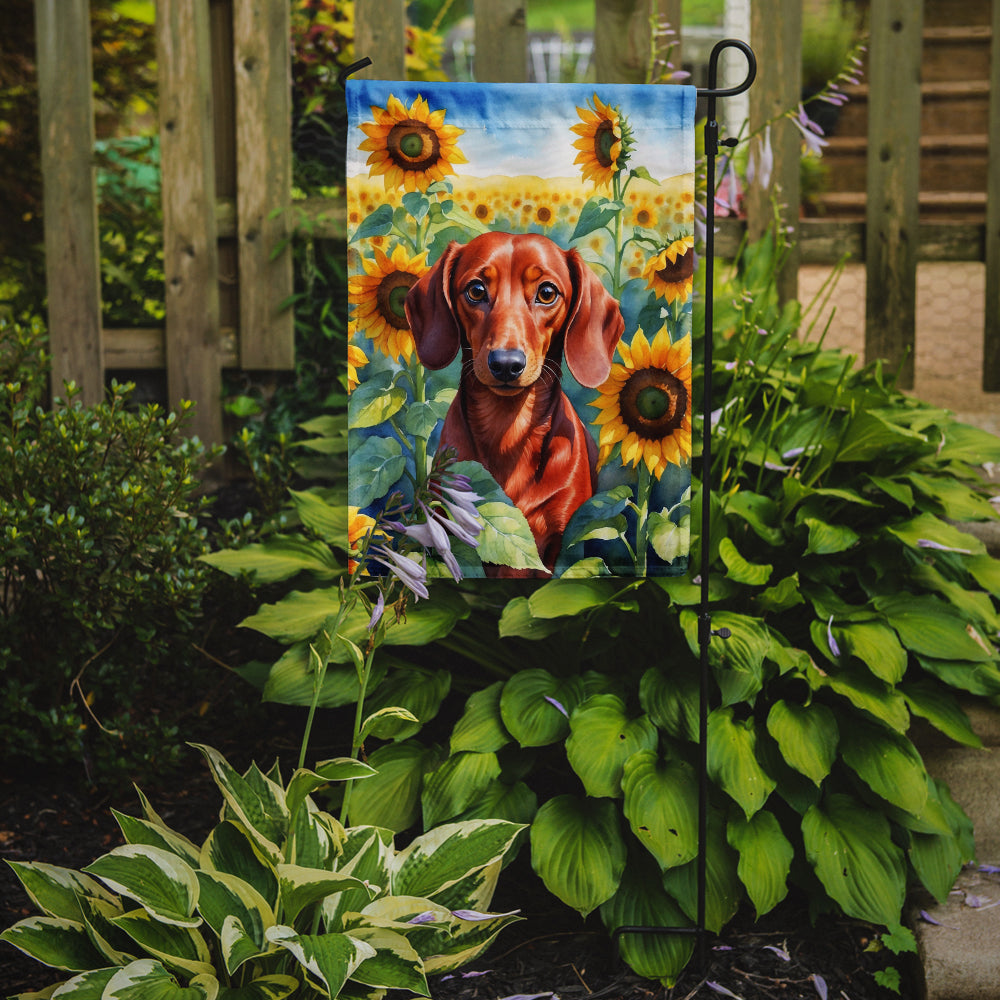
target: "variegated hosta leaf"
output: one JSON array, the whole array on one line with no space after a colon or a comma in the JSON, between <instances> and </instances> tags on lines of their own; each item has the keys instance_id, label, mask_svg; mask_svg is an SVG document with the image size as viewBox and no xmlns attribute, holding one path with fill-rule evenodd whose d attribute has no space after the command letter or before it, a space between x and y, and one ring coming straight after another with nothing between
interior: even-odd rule
<instances>
[{"instance_id":1,"label":"variegated hosta leaf","mask_svg":"<svg viewBox=\"0 0 1000 1000\"><path fill-rule=\"evenodd\" d=\"M585 695L581 678L575 677L561 679L542 669L528 669L517 673L505 683L500 699L501 715L504 726L523 747L548 745L564 738L569 730L569 716Z\"/></svg>"},{"instance_id":2,"label":"variegated hosta leaf","mask_svg":"<svg viewBox=\"0 0 1000 1000\"><path fill-rule=\"evenodd\" d=\"M489 752L461 752L450 756L434 771L425 777L421 801L425 827L433 827L444 821L453 819L471 805L500 774L501 769L495 753Z\"/></svg>"},{"instance_id":3,"label":"variegated hosta leaf","mask_svg":"<svg viewBox=\"0 0 1000 1000\"><path fill-rule=\"evenodd\" d=\"M352 938L365 942L375 949L375 955L363 961L351 975L351 979L368 986L389 989L404 989L421 996L430 996L421 957L404 936L390 929L370 926L359 926L350 932Z\"/></svg>"},{"instance_id":4,"label":"variegated hosta leaf","mask_svg":"<svg viewBox=\"0 0 1000 1000\"><path fill-rule=\"evenodd\" d=\"M609 933L620 927L688 927L693 924L663 888L655 864L638 856L630 859L617 892L599 908L602 920ZM619 937L620 955L637 974L672 986L692 955L695 937L690 934L626 934Z\"/></svg>"},{"instance_id":5,"label":"variegated hosta leaf","mask_svg":"<svg viewBox=\"0 0 1000 1000\"><path fill-rule=\"evenodd\" d=\"M152 917L144 910L138 909L114 918L112 922L147 952L160 960L169 967L182 970L189 975L209 974L213 972L210 952L202 935L194 929L160 922Z\"/></svg>"},{"instance_id":6,"label":"variegated hosta leaf","mask_svg":"<svg viewBox=\"0 0 1000 1000\"><path fill-rule=\"evenodd\" d=\"M806 856L830 897L834 899L848 916L883 925L892 925L899 922L905 891L905 866L901 849L893 843L889 824L883 814L865 806L847 794L831 794L821 803L810 808L803 819L802 827Z\"/></svg>"},{"instance_id":7,"label":"variegated hosta leaf","mask_svg":"<svg viewBox=\"0 0 1000 1000\"><path fill-rule=\"evenodd\" d=\"M285 919L294 921L304 908L329 896L347 889L360 889L369 893L369 899L374 895L374 891L370 889L358 878L335 871L325 871L293 865L280 864L277 869L279 878L282 909Z\"/></svg>"},{"instance_id":8,"label":"variegated hosta leaf","mask_svg":"<svg viewBox=\"0 0 1000 1000\"><path fill-rule=\"evenodd\" d=\"M51 993L52 987L42 993L20 994L10 1000L28 1000L32 998L54 997L58 1000L101 1000L106 986L121 968L116 966L92 970L73 977L60 985Z\"/></svg>"},{"instance_id":9,"label":"variegated hosta leaf","mask_svg":"<svg viewBox=\"0 0 1000 1000\"><path fill-rule=\"evenodd\" d=\"M133 941L116 926L113 921L124 912L120 902L110 903L105 900L88 896L80 898L84 921L93 944L105 957L105 964L123 966L140 957L139 950Z\"/></svg>"},{"instance_id":10,"label":"variegated hosta leaf","mask_svg":"<svg viewBox=\"0 0 1000 1000\"><path fill-rule=\"evenodd\" d=\"M198 871L200 894L198 908L207 923L221 940L227 920L237 920L242 937L249 938L256 954L266 950L265 930L276 922L273 910L264 898L248 883L226 873ZM231 974L249 956L241 943L239 961L230 965L232 948L226 949L227 971ZM230 929L229 936L233 939L235 929Z\"/></svg>"},{"instance_id":11,"label":"variegated hosta leaf","mask_svg":"<svg viewBox=\"0 0 1000 1000\"><path fill-rule=\"evenodd\" d=\"M143 958L118 971L109 981L103 993L102 1000L216 1000L219 994L219 984L213 975L197 976L185 987L180 986L174 976L158 962Z\"/></svg>"},{"instance_id":12,"label":"variegated hosta leaf","mask_svg":"<svg viewBox=\"0 0 1000 1000\"><path fill-rule=\"evenodd\" d=\"M835 758L839 737L839 730L833 713L827 706L815 701L806 706L778 699L773 705L768 715L767 726L768 731L778 744L783 758L792 767L809 778L818 786L830 772Z\"/></svg>"},{"instance_id":13,"label":"variegated hosta leaf","mask_svg":"<svg viewBox=\"0 0 1000 1000\"><path fill-rule=\"evenodd\" d=\"M277 875L273 866L250 836L243 825L232 821L224 821L215 827L201 848L200 869L211 872L216 871L234 876L251 885L273 908L277 905L278 893Z\"/></svg>"},{"instance_id":14,"label":"variegated hosta leaf","mask_svg":"<svg viewBox=\"0 0 1000 1000\"><path fill-rule=\"evenodd\" d=\"M289 817L285 801L284 789L252 767L244 777L234 770L219 752L208 746L195 744L205 757L227 806L253 837L266 857L273 863L277 863L281 854L279 846L286 836Z\"/></svg>"},{"instance_id":15,"label":"variegated hosta leaf","mask_svg":"<svg viewBox=\"0 0 1000 1000\"><path fill-rule=\"evenodd\" d=\"M117 899L96 879L75 870L38 862L8 861L9 865L36 907L46 915L78 921L83 917L79 897L86 896L103 899L113 904Z\"/></svg>"},{"instance_id":16,"label":"variegated hosta leaf","mask_svg":"<svg viewBox=\"0 0 1000 1000\"><path fill-rule=\"evenodd\" d=\"M82 923L62 918L42 916L33 916L20 921L0 933L0 941L5 941L42 963L51 967L74 972L101 967L107 963L95 949Z\"/></svg>"},{"instance_id":17,"label":"variegated hosta leaf","mask_svg":"<svg viewBox=\"0 0 1000 1000\"><path fill-rule=\"evenodd\" d=\"M274 974L260 977L247 984L237 987L223 988L220 992L217 1000L283 1000L293 995L300 985L300 980L288 975Z\"/></svg>"},{"instance_id":18,"label":"variegated hosta leaf","mask_svg":"<svg viewBox=\"0 0 1000 1000\"><path fill-rule=\"evenodd\" d=\"M277 925L266 932L269 941L291 953L313 981L317 982L332 996L337 996L347 980L364 961L375 956L375 949L365 942L342 933L333 933L318 935L299 935L289 926Z\"/></svg>"},{"instance_id":19,"label":"variegated hosta leaf","mask_svg":"<svg viewBox=\"0 0 1000 1000\"><path fill-rule=\"evenodd\" d=\"M794 854L794 849L783 833L775 815L762 809L748 820L743 817L736 817L729 822L727 830L728 843L740 853L737 872L759 917L768 912L788 894L787 879Z\"/></svg>"},{"instance_id":20,"label":"variegated hosta leaf","mask_svg":"<svg viewBox=\"0 0 1000 1000\"><path fill-rule=\"evenodd\" d=\"M634 754L625 764L622 783L624 794L624 813L636 837L657 861L662 870L688 863L698 852L697 781L690 765L676 760L661 761L655 752L648 750Z\"/></svg>"},{"instance_id":21,"label":"variegated hosta leaf","mask_svg":"<svg viewBox=\"0 0 1000 1000\"><path fill-rule=\"evenodd\" d=\"M434 895L434 900L452 911L465 908L486 911L490 907L506 857L478 869Z\"/></svg>"},{"instance_id":22,"label":"variegated hosta leaf","mask_svg":"<svg viewBox=\"0 0 1000 1000\"><path fill-rule=\"evenodd\" d=\"M343 915L348 912L358 912L370 903L372 892L384 892L389 885L392 851L391 832L372 827L353 827L348 830L337 868L341 874L350 875L360 880L365 887L345 890L324 899L322 905L324 924L327 930L345 929L342 924Z\"/></svg>"},{"instance_id":23,"label":"variegated hosta leaf","mask_svg":"<svg viewBox=\"0 0 1000 1000\"><path fill-rule=\"evenodd\" d=\"M734 720L732 707L713 709L708 720L707 768L710 778L737 802L748 818L759 810L777 784L761 767L756 757L756 735L753 718L742 721Z\"/></svg>"},{"instance_id":24,"label":"variegated hosta leaf","mask_svg":"<svg viewBox=\"0 0 1000 1000\"><path fill-rule=\"evenodd\" d=\"M461 820L495 818L504 819L510 822L527 825L531 823L537 811L538 805L536 793L523 782L508 784L499 779L492 782L482 790L480 796L456 819Z\"/></svg>"},{"instance_id":25,"label":"variegated hosta leaf","mask_svg":"<svg viewBox=\"0 0 1000 1000\"><path fill-rule=\"evenodd\" d=\"M503 724L500 708L500 696L504 685L502 681L498 681L471 695L466 702L465 709L462 716L455 725L451 736L450 749L452 754L462 751L495 752L510 742L511 738Z\"/></svg>"},{"instance_id":26,"label":"variegated hosta leaf","mask_svg":"<svg viewBox=\"0 0 1000 1000\"><path fill-rule=\"evenodd\" d=\"M192 867L172 852L142 844L126 844L113 850L86 867L85 871L98 877L113 891L136 901L154 918L164 923L185 927L196 927L202 921L195 913L199 891L198 880Z\"/></svg>"},{"instance_id":27,"label":"variegated hosta leaf","mask_svg":"<svg viewBox=\"0 0 1000 1000\"><path fill-rule=\"evenodd\" d=\"M483 820L446 824L417 837L394 858L391 884L393 893L433 898L450 886L469 875L501 860L512 845L522 826L501 820Z\"/></svg>"},{"instance_id":28,"label":"variegated hosta leaf","mask_svg":"<svg viewBox=\"0 0 1000 1000\"><path fill-rule=\"evenodd\" d=\"M585 916L613 895L618 888L626 862L626 848L620 829L616 804L608 800L561 795L550 799L541 806L532 825L530 834L532 866L552 893Z\"/></svg>"},{"instance_id":29,"label":"variegated hosta leaf","mask_svg":"<svg viewBox=\"0 0 1000 1000\"><path fill-rule=\"evenodd\" d=\"M588 796L618 798L622 795L621 787L623 767L627 759L639 750L654 750L658 741L658 730L647 715L632 720L626 714L624 701L614 695L593 695L574 710L570 720L571 733L566 742L566 754L571 767L581 780Z\"/></svg>"},{"instance_id":30,"label":"variegated hosta leaf","mask_svg":"<svg viewBox=\"0 0 1000 1000\"><path fill-rule=\"evenodd\" d=\"M296 770L289 782L285 795L286 806L289 814L294 815L307 797L320 788L334 781L350 780L371 777L377 773L373 767L353 758L336 758L319 763L313 770L303 768Z\"/></svg>"},{"instance_id":31,"label":"variegated hosta leaf","mask_svg":"<svg viewBox=\"0 0 1000 1000\"><path fill-rule=\"evenodd\" d=\"M285 846L286 861L309 868L328 869L334 868L345 836L343 827L334 817L317 809L311 799L307 799L303 807L298 809L293 818L289 839Z\"/></svg>"},{"instance_id":32,"label":"variegated hosta leaf","mask_svg":"<svg viewBox=\"0 0 1000 1000\"><path fill-rule=\"evenodd\" d=\"M142 844L159 848L173 853L193 867L197 866L200 852L199 848L184 836L162 825L150 821L129 816L113 809L111 810L127 842L131 844Z\"/></svg>"},{"instance_id":33,"label":"variegated hosta leaf","mask_svg":"<svg viewBox=\"0 0 1000 1000\"><path fill-rule=\"evenodd\" d=\"M466 965L480 956L489 946L503 928L522 919L516 911L499 914L477 914L474 920L465 917L469 911L453 910L454 922L449 936L435 949L433 954L425 957L424 967L427 974L449 972Z\"/></svg>"}]
</instances>

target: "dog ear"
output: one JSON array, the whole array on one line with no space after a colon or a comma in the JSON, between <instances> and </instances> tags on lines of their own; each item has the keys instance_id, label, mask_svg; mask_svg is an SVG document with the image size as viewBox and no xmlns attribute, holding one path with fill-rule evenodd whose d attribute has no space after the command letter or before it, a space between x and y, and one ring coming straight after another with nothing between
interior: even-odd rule
<instances>
[{"instance_id":1,"label":"dog ear","mask_svg":"<svg viewBox=\"0 0 1000 1000\"><path fill-rule=\"evenodd\" d=\"M564 357L573 376L581 385L593 389L604 383L610 374L614 351L624 331L624 322L618 303L606 290L596 275L586 264L574 248L566 253L574 287L574 298L565 334Z\"/></svg>"},{"instance_id":2,"label":"dog ear","mask_svg":"<svg viewBox=\"0 0 1000 1000\"><path fill-rule=\"evenodd\" d=\"M418 360L428 369L440 369L446 367L458 353L460 342L460 331L452 306L449 288L454 262L463 245L452 240L438 260L410 289L405 300L405 312L415 343Z\"/></svg>"}]
</instances>

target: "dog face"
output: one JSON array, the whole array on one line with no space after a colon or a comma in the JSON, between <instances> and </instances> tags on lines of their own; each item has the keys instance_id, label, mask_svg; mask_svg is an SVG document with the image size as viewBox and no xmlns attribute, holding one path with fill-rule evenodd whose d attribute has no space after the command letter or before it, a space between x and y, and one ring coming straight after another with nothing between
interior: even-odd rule
<instances>
[{"instance_id":1,"label":"dog face","mask_svg":"<svg viewBox=\"0 0 1000 1000\"><path fill-rule=\"evenodd\" d=\"M547 237L531 234L487 233L464 245L452 242L434 266L411 289L406 300L406 312L421 363L430 369L446 367L459 351L463 335L471 353L472 371L476 381L498 395L514 395L541 379L550 356L562 352L573 375L583 385L596 388L610 375L611 357L625 327L617 304L574 250L565 251Z\"/></svg>"}]
</instances>

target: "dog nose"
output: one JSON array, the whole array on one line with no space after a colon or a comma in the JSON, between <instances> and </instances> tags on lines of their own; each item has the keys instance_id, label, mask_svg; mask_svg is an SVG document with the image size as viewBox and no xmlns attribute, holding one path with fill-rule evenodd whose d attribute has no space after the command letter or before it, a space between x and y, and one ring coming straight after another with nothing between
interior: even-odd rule
<instances>
[{"instance_id":1,"label":"dog nose","mask_svg":"<svg viewBox=\"0 0 1000 1000\"><path fill-rule=\"evenodd\" d=\"M487 361L490 372L499 381L507 382L516 379L524 372L526 365L526 357L523 351L519 349L508 349L504 350L490 350Z\"/></svg>"}]
</instances>

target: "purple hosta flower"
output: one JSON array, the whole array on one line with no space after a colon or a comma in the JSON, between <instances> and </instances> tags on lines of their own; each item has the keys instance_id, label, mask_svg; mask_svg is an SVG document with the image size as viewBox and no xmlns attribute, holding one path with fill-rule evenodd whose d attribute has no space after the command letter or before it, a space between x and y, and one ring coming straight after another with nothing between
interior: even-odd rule
<instances>
[{"instance_id":1,"label":"purple hosta flower","mask_svg":"<svg viewBox=\"0 0 1000 1000\"><path fill-rule=\"evenodd\" d=\"M440 981L443 982L457 978L466 979L477 978L491 974L493 970L485 970L481 971L470 971L453 974L448 974L441 977Z\"/></svg>"},{"instance_id":2,"label":"purple hosta flower","mask_svg":"<svg viewBox=\"0 0 1000 1000\"><path fill-rule=\"evenodd\" d=\"M711 990L724 996L734 998L734 1000L742 1000L742 998L724 986L714 981L708 981L704 984Z\"/></svg>"},{"instance_id":3,"label":"purple hosta flower","mask_svg":"<svg viewBox=\"0 0 1000 1000\"><path fill-rule=\"evenodd\" d=\"M762 136L758 136L755 142L751 144L747 168L747 180L749 184L759 183L760 187L765 190L769 188L774 164L774 156L771 141L771 126L767 125Z\"/></svg>"},{"instance_id":4,"label":"purple hosta flower","mask_svg":"<svg viewBox=\"0 0 1000 1000\"><path fill-rule=\"evenodd\" d=\"M503 913L488 913L465 909L451 910L452 915L462 920L473 922L487 921L495 918L513 916L520 914L520 910L516 910Z\"/></svg>"},{"instance_id":5,"label":"purple hosta flower","mask_svg":"<svg viewBox=\"0 0 1000 1000\"><path fill-rule=\"evenodd\" d=\"M423 565L385 546L374 546L369 551L371 558L386 568L394 575L418 598L426 598L430 596L426 586L426 570Z\"/></svg>"},{"instance_id":6,"label":"purple hosta flower","mask_svg":"<svg viewBox=\"0 0 1000 1000\"><path fill-rule=\"evenodd\" d=\"M828 994L828 988L824 978L817 974L813 974L810 978L812 979L814 987L821 1000L827 1000Z\"/></svg>"},{"instance_id":7,"label":"purple hosta flower","mask_svg":"<svg viewBox=\"0 0 1000 1000\"><path fill-rule=\"evenodd\" d=\"M808 152L818 156L822 156L822 149L829 143L821 136L825 135L822 128L809 117L801 103L797 114L790 114L791 120L800 132L807 148Z\"/></svg>"},{"instance_id":8,"label":"purple hosta flower","mask_svg":"<svg viewBox=\"0 0 1000 1000\"><path fill-rule=\"evenodd\" d=\"M1000 866L988 864L979 865L977 870L983 873L990 874L1000 874Z\"/></svg>"},{"instance_id":9,"label":"purple hosta flower","mask_svg":"<svg viewBox=\"0 0 1000 1000\"><path fill-rule=\"evenodd\" d=\"M916 541L918 547L962 554L972 555L972 550L950 546L928 539L921 538Z\"/></svg>"},{"instance_id":10,"label":"purple hosta flower","mask_svg":"<svg viewBox=\"0 0 1000 1000\"><path fill-rule=\"evenodd\" d=\"M543 699L552 705L563 715L568 718L569 714L566 709L558 700L551 696L545 695Z\"/></svg>"},{"instance_id":11,"label":"purple hosta flower","mask_svg":"<svg viewBox=\"0 0 1000 1000\"><path fill-rule=\"evenodd\" d=\"M385 608L384 594L379 590L378 597L368 624L367 629L369 632L373 631L381 619Z\"/></svg>"},{"instance_id":12,"label":"purple hosta flower","mask_svg":"<svg viewBox=\"0 0 1000 1000\"><path fill-rule=\"evenodd\" d=\"M415 925L419 925L433 922L437 919L436 914L432 911L424 911L407 921L408 924Z\"/></svg>"},{"instance_id":13,"label":"purple hosta flower","mask_svg":"<svg viewBox=\"0 0 1000 1000\"><path fill-rule=\"evenodd\" d=\"M790 962L790 954L785 948L772 945L765 945L763 950L768 950L772 952L785 962Z\"/></svg>"},{"instance_id":14,"label":"purple hosta flower","mask_svg":"<svg viewBox=\"0 0 1000 1000\"><path fill-rule=\"evenodd\" d=\"M828 644L831 652L834 657L839 658L841 655L841 651L839 646L834 637L832 630L833 615L831 614L828 621L827 634Z\"/></svg>"}]
</instances>

